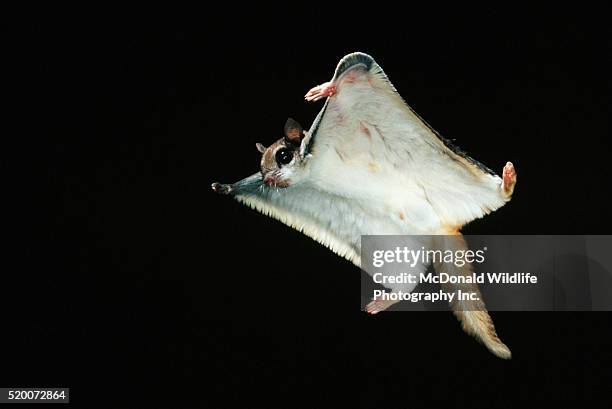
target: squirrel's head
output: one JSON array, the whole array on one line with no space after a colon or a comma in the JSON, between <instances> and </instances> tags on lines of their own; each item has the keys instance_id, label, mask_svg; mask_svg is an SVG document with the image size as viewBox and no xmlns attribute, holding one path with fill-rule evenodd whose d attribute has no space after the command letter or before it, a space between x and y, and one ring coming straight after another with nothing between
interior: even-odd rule
<instances>
[{"instance_id":1,"label":"squirrel's head","mask_svg":"<svg viewBox=\"0 0 612 409\"><path fill-rule=\"evenodd\" d=\"M266 148L260 143L256 144L257 149L263 154L260 163L263 182L270 186L280 188L287 188L292 182L292 177L296 177L296 169L300 163L300 146L305 134L301 125L296 121L289 117L286 123L284 129L285 136Z\"/></svg>"}]
</instances>

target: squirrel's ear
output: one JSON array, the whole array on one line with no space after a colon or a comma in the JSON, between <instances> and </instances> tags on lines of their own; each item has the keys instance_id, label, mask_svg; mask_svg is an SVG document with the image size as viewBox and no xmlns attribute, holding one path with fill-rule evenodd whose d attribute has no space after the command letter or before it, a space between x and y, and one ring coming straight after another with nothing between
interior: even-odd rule
<instances>
[{"instance_id":1,"label":"squirrel's ear","mask_svg":"<svg viewBox=\"0 0 612 409\"><path fill-rule=\"evenodd\" d=\"M304 132L302 126L298 122L291 118L288 118L284 128L285 136L286 140L293 144L299 145L304 136Z\"/></svg>"},{"instance_id":2,"label":"squirrel's ear","mask_svg":"<svg viewBox=\"0 0 612 409\"><path fill-rule=\"evenodd\" d=\"M256 147L259 152L263 154L267 148L263 145L260 143L256 143Z\"/></svg>"}]
</instances>

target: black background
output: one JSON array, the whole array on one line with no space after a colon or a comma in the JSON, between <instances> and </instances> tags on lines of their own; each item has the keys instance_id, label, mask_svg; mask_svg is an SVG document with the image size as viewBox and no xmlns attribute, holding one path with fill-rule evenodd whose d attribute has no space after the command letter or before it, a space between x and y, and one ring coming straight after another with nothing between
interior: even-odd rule
<instances>
[{"instance_id":1,"label":"black background","mask_svg":"<svg viewBox=\"0 0 612 409\"><path fill-rule=\"evenodd\" d=\"M330 79L338 59L350 51L366 51L379 62L408 103L438 131L498 173L508 159L516 165L519 180L512 203L463 229L468 234L609 234L610 152L610 38L596 13L535 13L530 10L482 10L467 15L361 9L352 16L323 10L308 16L290 12L265 17L245 11L216 16L111 18L90 12L78 18L25 18L8 31L6 42L7 87L16 89L6 121L16 122L4 141L6 237L2 293L4 320L1 381L2 386L71 386L73 407L442 407L537 407L549 402L560 407L609 407L611 320L609 313L492 313L498 332L513 352L513 361L500 361L463 332L451 313L385 313L371 318L359 310L359 269L291 229L210 190L211 181L233 182L257 171L259 158L254 142L270 143L279 138L288 115L309 126L323 103L306 104L301 97L310 87Z\"/></svg>"}]
</instances>

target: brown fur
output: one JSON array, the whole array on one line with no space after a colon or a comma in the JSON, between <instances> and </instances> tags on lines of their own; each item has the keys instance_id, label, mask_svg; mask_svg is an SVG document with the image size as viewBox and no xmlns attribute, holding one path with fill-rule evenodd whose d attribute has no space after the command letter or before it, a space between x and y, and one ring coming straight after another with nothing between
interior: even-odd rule
<instances>
[{"instance_id":1,"label":"brown fur","mask_svg":"<svg viewBox=\"0 0 612 409\"><path fill-rule=\"evenodd\" d=\"M286 147L287 143L286 144L285 138L281 138L271 145L263 152L260 164L262 173L266 173L275 170L278 166L276 162L276 151L282 147Z\"/></svg>"},{"instance_id":2,"label":"brown fur","mask_svg":"<svg viewBox=\"0 0 612 409\"><path fill-rule=\"evenodd\" d=\"M289 118L286 123L284 128L285 136L279 139L267 148L260 144L257 144L257 149L263 154L260 162L261 172L266 184L276 187L284 188L289 186L289 180L282 178L278 171L281 169L282 165L277 162L276 155L279 149L284 148L290 149L293 153L294 157L298 154L300 144L305 135L302 126L295 120Z\"/></svg>"},{"instance_id":3,"label":"brown fur","mask_svg":"<svg viewBox=\"0 0 612 409\"><path fill-rule=\"evenodd\" d=\"M480 300L473 300L467 301L455 299L451 304L452 311L461 323L464 331L473 336L484 344L492 353L501 358L506 359L511 359L511 353L508 347L497 336L493 322L487 311L477 284L471 283L460 284L442 284L443 291L457 293L459 289L464 293L475 293ZM461 234L457 232L454 236L438 236L437 248L448 250L467 250L468 246ZM435 270L439 273L443 272L455 275L471 275L473 272L472 264L468 263L461 267L456 266L448 263L434 263Z\"/></svg>"}]
</instances>

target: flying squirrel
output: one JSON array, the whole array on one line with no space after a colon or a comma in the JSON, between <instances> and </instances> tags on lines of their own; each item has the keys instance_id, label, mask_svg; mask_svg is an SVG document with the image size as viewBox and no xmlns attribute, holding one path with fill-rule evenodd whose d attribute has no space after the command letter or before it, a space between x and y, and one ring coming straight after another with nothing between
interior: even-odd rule
<instances>
[{"instance_id":1,"label":"flying squirrel","mask_svg":"<svg viewBox=\"0 0 612 409\"><path fill-rule=\"evenodd\" d=\"M467 245L460 232L462 226L499 208L511 199L517 178L513 163L507 162L500 177L483 165L469 157L435 131L406 104L379 65L367 54L356 52L347 55L340 60L331 81L312 88L304 97L311 102L326 98L324 105L307 132L291 117L285 124L285 135L267 148L258 143L256 147L262 154L260 171L233 184L212 183L214 192L231 195L239 201L302 232L361 268L361 235L429 235L434 237L429 245L439 249L467 249ZM498 337L482 298L476 301L454 301L450 305L465 331L479 340L497 357L511 359L511 351ZM459 267L433 263L437 273L472 275L471 263ZM397 301L374 299L364 309L371 315L386 309ZM393 291L411 292L417 284L392 287ZM476 284L463 284L461 290L480 294Z\"/></svg>"}]
</instances>

